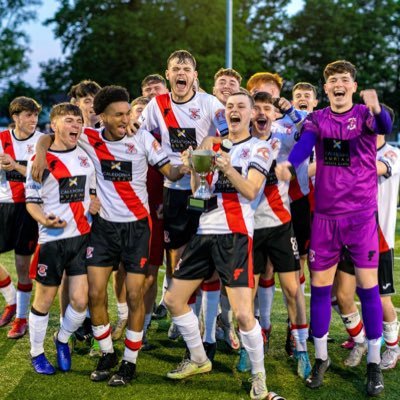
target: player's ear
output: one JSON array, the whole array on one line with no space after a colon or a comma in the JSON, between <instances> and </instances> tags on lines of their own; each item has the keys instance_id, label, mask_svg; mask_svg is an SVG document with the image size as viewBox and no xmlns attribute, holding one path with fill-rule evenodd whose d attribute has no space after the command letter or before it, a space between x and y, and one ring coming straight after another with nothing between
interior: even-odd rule
<instances>
[{"instance_id":1,"label":"player's ear","mask_svg":"<svg viewBox=\"0 0 400 400\"><path fill-rule=\"evenodd\" d=\"M169 81L169 72L167 69L165 72L165 76L168 81Z\"/></svg>"}]
</instances>

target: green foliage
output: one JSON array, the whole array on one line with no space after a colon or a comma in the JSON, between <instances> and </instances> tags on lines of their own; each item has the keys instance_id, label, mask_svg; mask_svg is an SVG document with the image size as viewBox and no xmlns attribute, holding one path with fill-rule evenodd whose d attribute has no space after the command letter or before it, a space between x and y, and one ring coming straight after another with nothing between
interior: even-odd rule
<instances>
[{"instance_id":1,"label":"green foliage","mask_svg":"<svg viewBox=\"0 0 400 400\"><path fill-rule=\"evenodd\" d=\"M0 0L0 85L3 80L9 81L28 69L29 63L27 55L29 48L29 39L23 29L24 23L28 22L36 17L35 9L41 2L41 0Z\"/></svg>"}]
</instances>

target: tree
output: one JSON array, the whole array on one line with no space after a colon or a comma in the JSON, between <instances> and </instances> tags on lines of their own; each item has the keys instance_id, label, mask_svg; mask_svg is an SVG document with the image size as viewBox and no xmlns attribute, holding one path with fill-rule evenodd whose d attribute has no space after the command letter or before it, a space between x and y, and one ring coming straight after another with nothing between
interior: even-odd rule
<instances>
[{"instance_id":1,"label":"tree","mask_svg":"<svg viewBox=\"0 0 400 400\"><path fill-rule=\"evenodd\" d=\"M275 62L275 67L291 84L300 80L314 83L321 87L323 83L322 73L326 64L338 59L346 59L356 65L358 72L358 78L359 88L376 88L382 100L398 110L400 105L400 100L398 95L400 88L400 2L396 0L355 0L351 2L344 0L307 0L304 9L292 17L284 37L276 44L275 51L280 62Z\"/></svg>"},{"instance_id":2,"label":"tree","mask_svg":"<svg viewBox=\"0 0 400 400\"><path fill-rule=\"evenodd\" d=\"M225 47L225 0L202 0L194 1L178 0L128 1L109 0L100 2L96 0L62 0L56 15L47 23L56 26L54 30L56 37L61 39L65 51L69 55L63 64L50 63L44 66L43 82L51 91L52 87L65 90L74 82L87 78L94 79L103 85L112 83L123 85L136 95L140 94L140 81L148 74L157 72L163 74L166 68L166 59L172 51L182 48L189 50L194 54L198 62L199 78L202 86L211 91L214 73L224 65ZM272 26L276 29L284 16L283 8L290 0L265 1L247 0L235 0L234 5L234 42L233 51L234 67L245 77L265 67L262 60L265 50L263 44L267 35L267 29ZM61 89L55 79L57 70L63 70L67 77Z\"/></svg>"},{"instance_id":3,"label":"tree","mask_svg":"<svg viewBox=\"0 0 400 400\"><path fill-rule=\"evenodd\" d=\"M28 45L29 40L26 34L23 30L23 24L36 18L36 7L41 4L41 0L0 0L0 84L4 81L17 77L23 72L27 70L29 66L29 62L27 56L29 49Z\"/></svg>"}]
</instances>

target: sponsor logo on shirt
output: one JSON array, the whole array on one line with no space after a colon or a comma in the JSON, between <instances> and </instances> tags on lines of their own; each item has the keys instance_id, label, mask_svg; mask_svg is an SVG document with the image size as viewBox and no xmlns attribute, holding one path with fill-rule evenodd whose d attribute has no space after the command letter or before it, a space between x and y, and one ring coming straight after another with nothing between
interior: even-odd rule
<instances>
[{"instance_id":1,"label":"sponsor logo on shirt","mask_svg":"<svg viewBox=\"0 0 400 400\"><path fill-rule=\"evenodd\" d=\"M101 160L101 167L104 178L107 181L132 181L132 162L128 161L110 160Z\"/></svg>"},{"instance_id":2,"label":"sponsor logo on shirt","mask_svg":"<svg viewBox=\"0 0 400 400\"><path fill-rule=\"evenodd\" d=\"M75 176L63 178L59 178L59 199L61 204L76 202L80 202L84 201L85 195L85 190L86 178L85 174L80 176Z\"/></svg>"}]
</instances>

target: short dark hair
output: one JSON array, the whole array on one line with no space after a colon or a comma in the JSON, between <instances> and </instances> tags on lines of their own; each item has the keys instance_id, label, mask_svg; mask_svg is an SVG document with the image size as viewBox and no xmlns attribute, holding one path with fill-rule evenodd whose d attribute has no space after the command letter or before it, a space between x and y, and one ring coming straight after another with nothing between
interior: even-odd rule
<instances>
[{"instance_id":1,"label":"short dark hair","mask_svg":"<svg viewBox=\"0 0 400 400\"><path fill-rule=\"evenodd\" d=\"M229 76L234 78L239 82L239 86L240 86L242 79L241 75L235 70L231 68L221 68L215 73L214 78L214 83L219 77L224 76Z\"/></svg>"},{"instance_id":2,"label":"short dark hair","mask_svg":"<svg viewBox=\"0 0 400 400\"><path fill-rule=\"evenodd\" d=\"M9 106L9 113L11 117L15 114L18 114L24 111L40 113L42 109L41 105L35 100L31 98L23 96L21 96L12 100Z\"/></svg>"},{"instance_id":3,"label":"short dark hair","mask_svg":"<svg viewBox=\"0 0 400 400\"><path fill-rule=\"evenodd\" d=\"M71 98L79 99L80 98L90 96L88 95L94 96L98 93L101 88L101 87L97 82L90 80L83 80L77 84L72 86L68 94Z\"/></svg>"},{"instance_id":4,"label":"short dark hair","mask_svg":"<svg viewBox=\"0 0 400 400\"><path fill-rule=\"evenodd\" d=\"M78 116L82 118L83 120L83 117L81 109L77 106L73 104L66 102L62 102L64 103L60 103L53 106L50 113L50 121L52 121L56 118L61 116L70 115Z\"/></svg>"},{"instance_id":5,"label":"short dark hair","mask_svg":"<svg viewBox=\"0 0 400 400\"><path fill-rule=\"evenodd\" d=\"M273 97L267 92L258 92L253 96L254 102L261 102L266 103L273 104Z\"/></svg>"},{"instance_id":6,"label":"short dark hair","mask_svg":"<svg viewBox=\"0 0 400 400\"><path fill-rule=\"evenodd\" d=\"M135 98L131 103L131 107L133 108L135 106L139 104L146 105L150 102L150 99L144 96L142 96Z\"/></svg>"},{"instance_id":7,"label":"short dark hair","mask_svg":"<svg viewBox=\"0 0 400 400\"><path fill-rule=\"evenodd\" d=\"M94 98L94 102L93 106L94 108L94 112L98 115L102 113L107 108L109 104L116 102L129 102L129 93L124 87L113 85L103 87L99 92L98 92Z\"/></svg>"},{"instance_id":8,"label":"short dark hair","mask_svg":"<svg viewBox=\"0 0 400 400\"><path fill-rule=\"evenodd\" d=\"M157 74L150 74L152 75L148 75L142 80L141 84L141 88L150 84L159 83L163 84L166 88L166 81L161 75Z\"/></svg>"},{"instance_id":9,"label":"short dark hair","mask_svg":"<svg viewBox=\"0 0 400 400\"><path fill-rule=\"evenodd\" d=\"M310 83L306 82L299 82L295 84L292 89L292 96L296 90L303 90L312 91L314 94L315 98L317 98L317 91L315 86Z\"/></svg>"},{"instance_id":10,"label":"short dark hair","mask_svg":"<svg viewBox=\"0 0 400 400\"><path fill-rule=\"evenodd\" d=\"M324 74L325 82L332 75L338 73L350 73L350 75L355 82L356 78L356 75L357 71L355 66L350 62L345 60L337 60L327 65L324 70Z\"/></svg>"},{"instance_id":11,"label":"short dark hair","mask_svg":"<svg viewBox=\"0 0 400 400\"><path fill-rule=\"evenodd\" d=\"M189 51L185 50L177 50L172 53L167 60L167 69L169 66L169 64L172 59L177 58L179 64L184 63L188 61L192 64L196 71L197 65L195 58Z\"/></svg>"},{"instance_id":12,"label":"short dark hair","mask_svg":"<svg viewBox=\"0 0 400 400\"><path fill-rule=\"evenodd\" d=\"M252 109L255 105L253 97L250 94L243 91L239 91L239 92L232 93L229 97L237 96L241 95L246 97L250 100L249 101Z\"/></svg>"}]
</instances>

